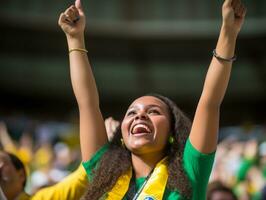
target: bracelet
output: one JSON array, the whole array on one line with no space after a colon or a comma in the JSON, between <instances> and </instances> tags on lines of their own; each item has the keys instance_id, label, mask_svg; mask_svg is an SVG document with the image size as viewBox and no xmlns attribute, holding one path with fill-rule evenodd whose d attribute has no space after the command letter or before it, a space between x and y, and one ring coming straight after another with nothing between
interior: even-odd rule
<instances>
[{"instance_id":1,"label":"bracelet","mask_svg":"<svg viewBox=\"0 0 266 200\"><path fill-rule=\"evenodd\" d=\"M74 48L69 50L69 54L74 51L76 51L88 53L89 52L85 49L81 48Z\"/></svg>"},{"instance_id":2,"label":"bracelet","mask_svg":"<svg viewBox=\"0 0 266 200\"><path fill-rule=\"evenodd\" d=\"M219 60L222 61L228 62L232 62L236 60L237 56L235 55L231 58L224 58L218 55L217 56L216 49L214 49L213 52L213 56Z\"/></svg>"}]
</instances>

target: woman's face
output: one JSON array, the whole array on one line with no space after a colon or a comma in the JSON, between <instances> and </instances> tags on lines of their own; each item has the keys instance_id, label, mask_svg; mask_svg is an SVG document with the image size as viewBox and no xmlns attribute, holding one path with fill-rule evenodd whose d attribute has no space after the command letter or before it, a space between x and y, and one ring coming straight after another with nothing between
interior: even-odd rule
<instances>
[{"instance_id":1,"label":"woman's face","mask_svg":"<svg viewBox=\"0 0 266 200\"><path fill-rule=\"evenodd\" d=\"M150 153L155 152L160 152L164 151L166 145L170 134L170 117L167 106L164 102L157 98L152 96L144 96L137 99L130 105L122 122L121 127L123 139L126 146L131 152L138 154Z\"/></svg>"}]
</instances>

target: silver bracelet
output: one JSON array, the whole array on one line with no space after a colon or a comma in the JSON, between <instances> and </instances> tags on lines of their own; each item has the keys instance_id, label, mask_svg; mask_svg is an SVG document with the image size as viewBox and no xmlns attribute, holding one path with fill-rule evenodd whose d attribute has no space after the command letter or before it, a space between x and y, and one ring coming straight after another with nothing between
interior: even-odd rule
<instances>
[{"instance_id":1,"label":"silver bracelet","mask_svg":"<svg viewBox=\"0 0 266 200\"><path fill-rule=\"evenodd\" d=\"M217 56L216 49L214 49L213 52L213 56L217 59L221 61L230 62L234 62L236 60L237 56L235 55L231 58L224 58L218 55Z\"/></svg>"}]
</instances>

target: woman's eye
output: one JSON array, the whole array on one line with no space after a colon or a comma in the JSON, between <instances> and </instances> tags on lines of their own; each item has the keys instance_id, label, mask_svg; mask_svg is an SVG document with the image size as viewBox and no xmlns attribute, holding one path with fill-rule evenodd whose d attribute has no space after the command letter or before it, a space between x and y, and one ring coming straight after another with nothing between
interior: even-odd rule
<instances>
[{"instance_id":1,"label":"woman's eye","mask_svg":"<svg viewBox=\"0 0 266 200\"><path fill-rule=\"evenodd\" d=\"M148 113L151 114L160 114L160 112L156 110L149 110Z\"/></svg>"},{"instance_id":2,"label":"woman's eye","mask_svg":"<svg viewBox=\"0 0 266 200\"><path fill-rule=\"evenodd\" d=\"M129 111L127 114L127 116L131 116L136 114L136 112L134 111Z\"/></svg>"}]
</instances>

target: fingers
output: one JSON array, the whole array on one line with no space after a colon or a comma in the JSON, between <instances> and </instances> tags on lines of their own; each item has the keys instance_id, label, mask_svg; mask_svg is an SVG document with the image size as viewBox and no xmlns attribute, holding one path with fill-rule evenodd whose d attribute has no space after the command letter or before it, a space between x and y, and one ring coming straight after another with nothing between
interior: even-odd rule
<instances>
[{"instance_id":1,"label":"fingers","mask_svg":"<svg viewBox=\"0 0 266 200\"><path fill-rule=\"evenodd\" d=\"M239 14L240 10L243 6L240 0L236 1L237 2L233 5L234 13L235 11L235 16L239 16Z\"/></svg>"},{"instance_id":2,"label":"fingers","mask_svg":"<svg viewBox=\"0 0 266 200\"><path fill-rule=\"evenodd\" d=\"M65 19L70 22L74 23L78 21L79 19L79 13L77 9L73 4L72 6L67 9L64 13L65 15Z\"/></svg>"},{"instance_id":3,"label":"fingers","mask_svg":"<svg viewBox=\"0 0 266 200\"><path fill-rule=\"evenodd\" d=\"M245 17L247 10L245 6L243 4L241 8L239 11L238 16L241 18Z\"/></svg>"},{"instance_id":4,"label":"fingers","mask_svg":"<svg viewBox=\"0 0 266 200\"><path fill-rule=\"evenodd\" d=\"M232 6L234 10L238 4L239 4L240 0L232 0L231 6Z\"/></svg>"},{"instance_id":5,"label":"fingers","mask_svg":"<svg viewBox=\"0 0 266 200\"><path fill-rule=\"evenodd\" d=\"M73 5L67 9L64 13L61 13L59 19L58 24L61 25L64 23L66 23L70 25L72 25L77 22L80 18L78 9Z\"/></svg>"},{"instance_id":6,"label":"fingers","mask_svg":"<svg viewBox=\"0 0 266 200\"><path fill-rule=\"evenodd\" d=\"M63 24L64 23L69 23L66 19L66 17L64 13L61 13L58 21L58 23L61 27Z\"/></svg>"},{"instance_id":7,"label":"fingers","mask_svg":"<svg viewBox=\"0 0 266 200\"><path fill-rule=\"evenodd\" d=\"M82 4L81 5L81 0L76 0L75 3L76 8L80 11L83 11Z\"/></svg>"},{"instance_id":8,"label":"fingers","mask_svg":"<svg viewBox=\"0 0 266 200\"><path fill-rule=\"evenodd\" d=\"M240 18L244 17L246 13L246 9L242 2L240 1L242 0L232 0L232 5L235 15L235 17Z\"/></svg>"},{"instance_id":9,"label":"fingers","mask_svg":"<svg viewBox=\"0 0 266 200\"><path fill-rule=\"evenodd\" d=\"M224 5L224 6L228 7L232 5L233 0L225 0Z\"/></svg>"}]
</instances>

